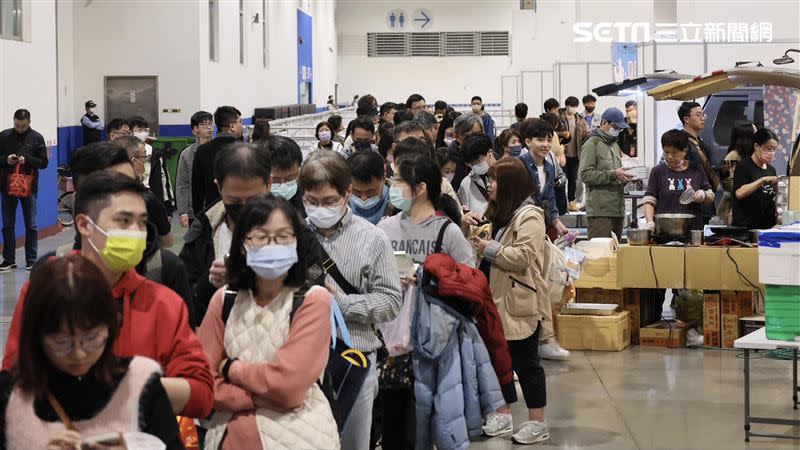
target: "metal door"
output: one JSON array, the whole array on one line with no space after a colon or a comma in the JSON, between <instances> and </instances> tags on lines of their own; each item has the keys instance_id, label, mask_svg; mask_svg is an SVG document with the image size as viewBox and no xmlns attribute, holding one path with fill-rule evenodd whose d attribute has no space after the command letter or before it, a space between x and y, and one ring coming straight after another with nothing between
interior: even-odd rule
<instances>
[{"instance_id":1,"label":"metal door","mask_svg":"<svg viewBox=\"0 0 800 450\"><path fill-rule=\"evenodd\" d=\"M105 116L107 122L115 118L128 118L134 116L141 116L147 121L151 130L157 135L159 130L158 115L158 81L156 76L110 76L105 78Z\"/></svg>"}]
</instances>

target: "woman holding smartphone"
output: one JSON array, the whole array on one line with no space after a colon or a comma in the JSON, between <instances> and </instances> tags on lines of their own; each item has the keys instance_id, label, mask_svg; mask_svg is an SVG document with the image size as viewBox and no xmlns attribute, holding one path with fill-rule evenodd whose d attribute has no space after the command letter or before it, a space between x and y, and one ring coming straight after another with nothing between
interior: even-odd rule
<instances>
[{"instance_id":1,"label":"woman holding smartphone","mask_svg":"<svg viewBox=\"0 0 800 450\"><path fill-rule=\"evenodd\" d=\"M183 449L175 416L161 381L161 368L157 362L144 357L118 358L113 355L113 347L119 331L119 314L116 301L100 270L93 263L78 254L48 260L33 271L25 300L20 339L20 355L27 355L9 372L0 372L0 417L4 418L0 439L0 449L42 449L55 450L78 449L93 437L110 433L143 432L153 435L163 441L169 450Z\"/></svg>"}]
</instances>

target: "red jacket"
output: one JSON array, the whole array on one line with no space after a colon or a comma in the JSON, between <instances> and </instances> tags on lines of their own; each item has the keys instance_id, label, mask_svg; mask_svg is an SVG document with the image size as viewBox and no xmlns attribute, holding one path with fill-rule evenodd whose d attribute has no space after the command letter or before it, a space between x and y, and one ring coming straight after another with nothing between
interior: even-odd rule
<instances>
[{"instance_id":1,"label":"red jacket","mask_svg":"<svg viewBox=\"0 0 800 450\"><path fill-rule=\"evenodd\" d=\"M485 275L479 270L463 264L458 264L448 255L440 253L428 255L424 263L424 270L436 278L438 282L438 296L443 297L456 297L476 304L475 315L478 330L490 355L492 363L502 387L514 382L513 377L512 362L502 323L493 299L492 293Z\"/></svg>"},{"instance_id":2,"label":"red jacket","mask_svg":"<svg viewBox=\"0 0 800 450\"><path fill-rule=\"evenodd\" d=\"M187 379L192 393L181 415L194 418L206 418L211 411L214 399L213 380L207 360L198 338L189 326L187 308L180 296L165 286L152 282L130 269L113 288L114 297L122 300L122 326L114 347L115 354L121 357L140 355L159 361L166 377L177 377ZM19 341L24 302L28 286L27 281L22 289L16 305L5 349L2 370L8 370L16 364L19 350Z\"/></svg>"}]
</instances>

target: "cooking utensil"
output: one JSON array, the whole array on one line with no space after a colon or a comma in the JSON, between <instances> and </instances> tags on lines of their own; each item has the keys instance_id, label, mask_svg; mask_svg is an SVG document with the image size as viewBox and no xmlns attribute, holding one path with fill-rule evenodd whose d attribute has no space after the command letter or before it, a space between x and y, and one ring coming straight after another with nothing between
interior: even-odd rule
<instances>
[{"instance_id":1,"label":"cooking utensil","mask_svg":"<svg viewBox=\"0 0 800 450\"><path fill-rule=\"evenodd\" d=\"M695 216L691 214L657 214L655 217L656 234L660 236L677 238L681 239L685 242L688 242L690 238L690 233Z\"/></svg>"},{"instance_id":2,"label":"cooking utensil","mask_svg":"<svg viewBox=\"0 0 800 450\"><path fill-rule=\"evenodd\" d=\"M650 230L646 229L641 229L629 228L627 232L627 239L629 245L648 245L650 242Z\"/></svg>"},{"instance_id":3,"label":"cooking utensil","mask_svg":"<svg viewBox=\"0 0 800 450\"><path fill-rule=\"evenodd\" d=\"M693 188L689 187L681 194L679 198L679 202L684 205L688 205L694 201L695 190Z\"/></svg>"},{"instance_id":4,"label":"cooking utensil","mask_svg":"<svg viewBox=\"0 0 800 450\"><path fill-rule=\"evenodd\" d=\"M694 246L698 246L702 245L703 235L703 230L692 230L691 233L691 245Z\"/></svg>"}]
</instances>

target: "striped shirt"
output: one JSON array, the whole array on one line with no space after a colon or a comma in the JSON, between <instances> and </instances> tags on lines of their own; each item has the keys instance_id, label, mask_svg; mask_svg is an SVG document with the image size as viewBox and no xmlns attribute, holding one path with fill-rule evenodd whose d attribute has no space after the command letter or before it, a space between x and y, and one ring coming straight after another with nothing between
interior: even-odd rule
<instances>
[{"instance_id":1,"label":"striped shirt","mask_svg":"<svg viewBox=\"0 0 800 450\"><path fill-rule=\"evenodd\" d=\"M400 277L388 238L382 231L362 218L356 216L348 209L336 230L328 236L322 236L309 220L309 226L315 233L323 248L334 261L345 279L361 293L346 295L329 274L326 278L327 282L339 288L334 296L342 312L355 348L361 351L369 352L379 348L381 344L375 333L373 325L393 320L398 314L402 304Z\"/></svg>"}]
</instances>

